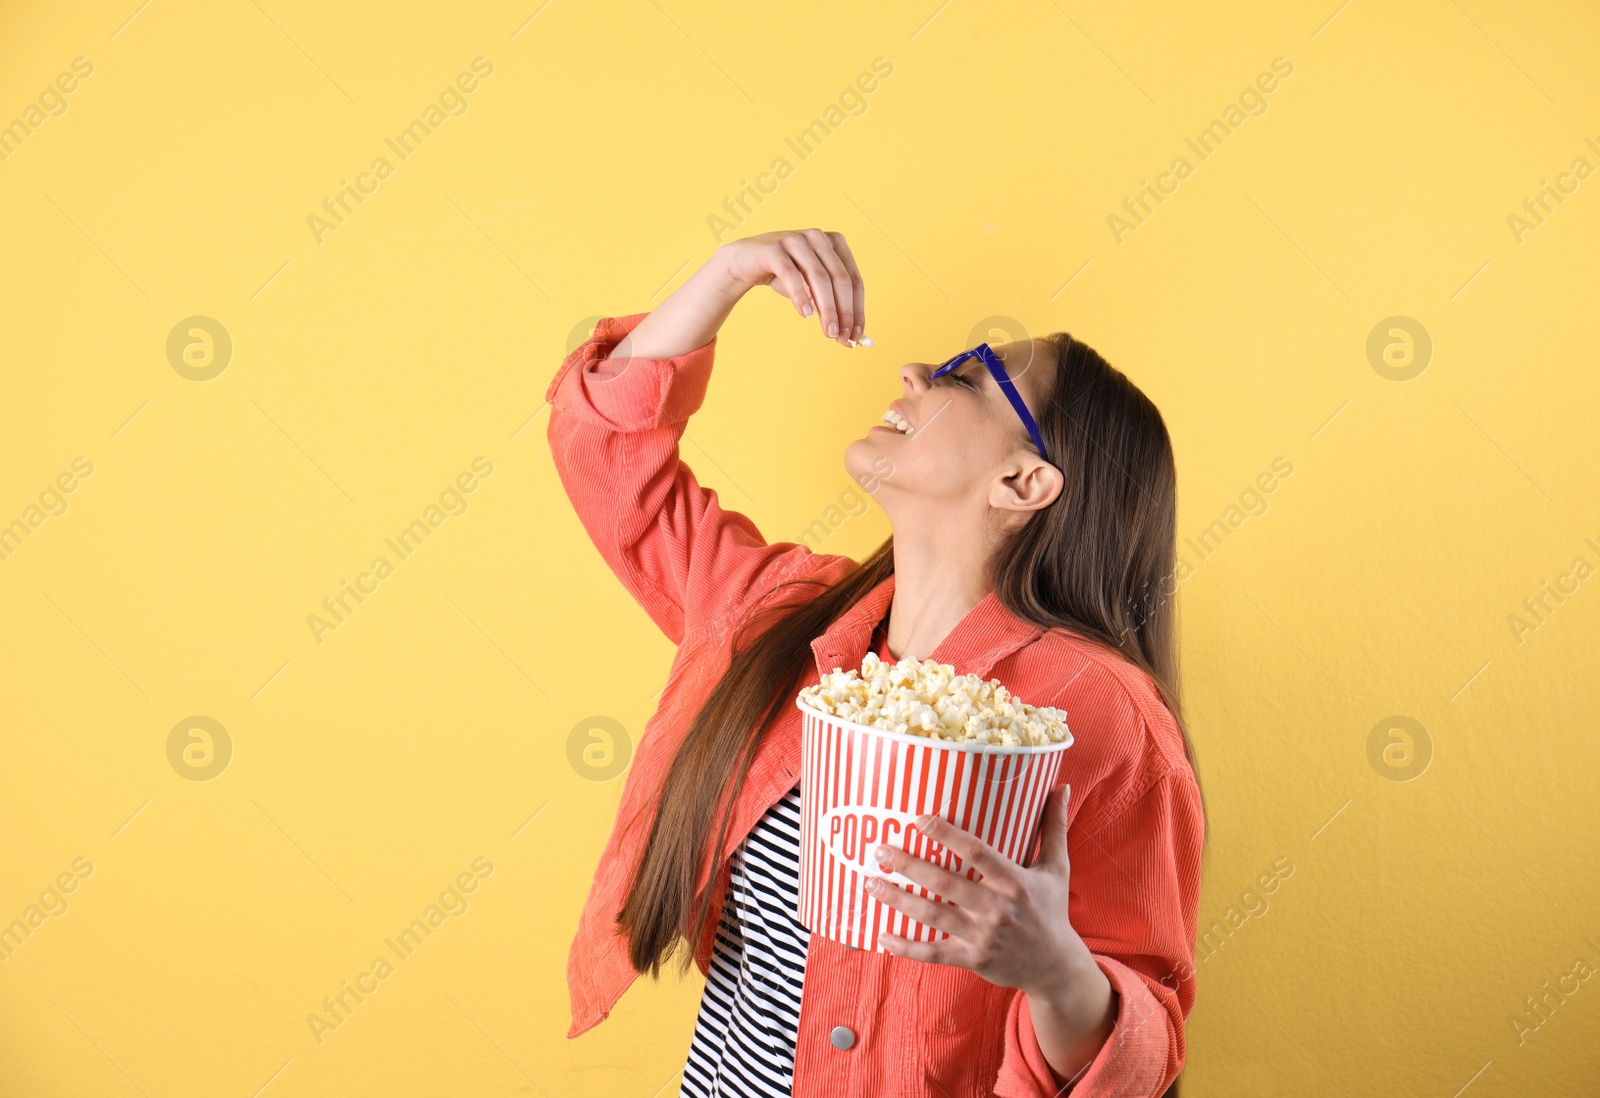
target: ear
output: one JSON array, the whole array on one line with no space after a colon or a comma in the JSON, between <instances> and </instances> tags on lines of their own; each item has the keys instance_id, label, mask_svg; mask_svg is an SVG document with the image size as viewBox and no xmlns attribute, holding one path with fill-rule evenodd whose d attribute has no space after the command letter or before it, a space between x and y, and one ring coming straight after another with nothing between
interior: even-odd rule
<instances>
[{"instance_id":1,"label":"ear","mask_svg":"<svg viewBox=\"0 0 1600 1098\"><path fill-rule=\"evenodd\" d=\"M1030 452L1025 451L1016 463L1003 470L992 483L989 498L990 505L996 509L1023 512L1037 511L1049 506L1058 499L1064 487L1064 481L1061 471Z\"/></svg>"}]
</instances>

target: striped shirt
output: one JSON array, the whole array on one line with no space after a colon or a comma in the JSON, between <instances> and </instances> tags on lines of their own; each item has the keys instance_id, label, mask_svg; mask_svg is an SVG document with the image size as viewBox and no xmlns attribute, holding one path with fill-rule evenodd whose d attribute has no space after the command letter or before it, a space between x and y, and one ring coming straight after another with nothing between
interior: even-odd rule
<instances>
[{"instance_id":1,"label":"striped shirt","mask_svg":"<svg viewBox=\"0 0 1600 1098\"><path fill-rule=\"evenodd\" d=\"M794 787L762 816L729 860L730 878L710 967L680 1089L681 1098L785 1098L792 1094L793 1072L809 933L798 920L800 837L800 788ZM881 659L892 661L881 622L871 644Z\"/></svg>"},{"instance_id":2,"label":"striped shirt","mask_svg":"<svg viewBox=\"0 0 1600 1098\"><path fill-rule=\"evenodd\" d=\"M790 1095L809 934L798 920L800 796L798 786L769 809L730 859L729 887L680 1092L686 1098L764 1098Z\"/></svg>"}]
</instances>

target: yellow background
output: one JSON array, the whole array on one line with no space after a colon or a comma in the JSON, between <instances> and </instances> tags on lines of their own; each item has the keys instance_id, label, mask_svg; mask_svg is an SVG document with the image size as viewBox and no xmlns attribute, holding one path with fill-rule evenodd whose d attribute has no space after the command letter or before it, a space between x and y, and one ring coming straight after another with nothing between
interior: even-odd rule
<instances>
[{"instance_id":1,"label":"yellow background","mask_svg":"<svg viewBox=\"0 0 1600 1098\"><path fill-rule=\"evenodd\" d=\"M0 920L18 919L81 856L93 870L0 968L0 1093L7 1095L671 1095L692 1028L699 981L637 984L602 1027L569 1042L565 953L621 788L568 758L595 715L642 728L673 653L590 547L550 466L542 393L585 318L649 310L710 255L722 200L786 154L795 169L735 234L816 225L845 232L862 263L874 350L838 348L770 292L756 292L724 328L714 386L683 447L699 477L776 540L791 540L853 487L839 456L897 394L896 365L953 354L985 316L1074 332L1128 372L1163 409L1178 449L1181 537L1196 537L1282 456L1294 470L1181 586L1185 685L1213 827L1200 919L1235 923L1199 969L1186 1087L1189 1095L1575 1095L1600 1077L1600 981L1587 980L1521 1041L1511 1020L1581 957L1600 966L1596 714L1600 581L1588 577L1520 638L1507 619L1600 544L1593 435L1598 178L1589 179L1519 244L1506 218L1579 156L1600 166L1600 17L1591 5L1436 0L1103 10L1083 2L713 5L686 1L415 6L122 0L119 4L9 5L0 20L0 123L20 115L80 55L95 69L0 165L5 400L0 403L0 522L11 523L80 455L94 470L0 567L4 740ZM1281 55L1295 72L1142 226L1118 242L1106 219ZM494 869L446 923L319 1046L306 1021L479 855ZM494 73L320 244L306 221L480 55ZM481 455L494 473L321 644L306 622ZM232 360L214 381L187 381L167 361L168 333L191 316L213 317L232 337ZM1413 381L1388 381L1368 362L1368 333L1397 314L1430 332L1433 357ZM233 744L227 770L197 782L168 760L169 732L195 715L219 721ZM878 56L894 70L808 159L784 151ZM889 533L878 508L847 516L820 548L859 556ZM1426 730L1370 761L1397 715ZM1269 896L1250 891L1280 858L1294 867Z\"/></svg>"}]
</instances>

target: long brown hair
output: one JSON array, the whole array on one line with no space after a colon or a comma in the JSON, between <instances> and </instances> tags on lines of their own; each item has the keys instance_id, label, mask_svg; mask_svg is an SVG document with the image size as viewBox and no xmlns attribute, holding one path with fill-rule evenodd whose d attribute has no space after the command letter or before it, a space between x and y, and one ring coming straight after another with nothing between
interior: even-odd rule
<instances>
[{"instance_id":1,"label":"long brown hair","mask_svg":"<svg viewBox=\"0 0 1600 1098\"><path fill-rule=\"evenodd\" d=\"M1135 385L1088 346L1062 331L1043 337L1056 351L1058 365L1053 392L1036 421L1065 484L1058 500L1037 512L995 553L989 578L998 600L1014 615L1045 628L1060 627L1117 652L1149 675L1178 726L1192 768L1195 756L1181 713L1175 607L1176 473L1171 443L1159 410ZM655 977L681 944L680 971L687 971L706 923L731 811L758 747L812 669L811 642L893 572L893 536L833 584L805 577L777 583L734 627L731 663L691 724L661 782L650 832L618 916L635 971ZM698 871L710 858L709 884L695 904Z\"/></svg>"}]
</instances>

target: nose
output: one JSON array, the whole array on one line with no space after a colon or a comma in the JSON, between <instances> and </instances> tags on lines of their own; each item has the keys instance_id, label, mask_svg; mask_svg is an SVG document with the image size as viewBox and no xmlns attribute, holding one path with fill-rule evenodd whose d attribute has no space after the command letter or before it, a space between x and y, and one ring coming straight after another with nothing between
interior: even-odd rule
<instances>
[{"instance_id":1,"label":"nose","mask_svg":"<svg viewBox=\"0 0 1600 1098\"><path fill-rule=\"evenodd\" d=\"M927 364L917 363L907 363L900 369L900 378L908 393L918 393L929 386L928 377L933 368Z\"/></svg>"}]
</instances>

